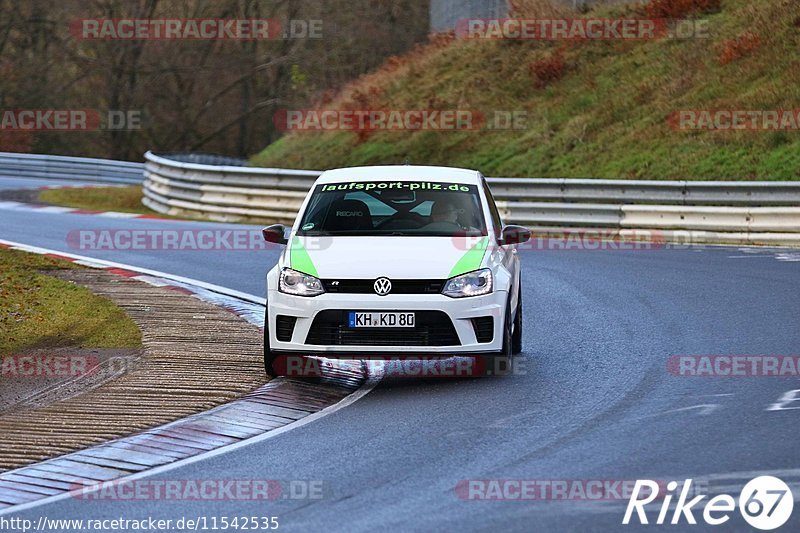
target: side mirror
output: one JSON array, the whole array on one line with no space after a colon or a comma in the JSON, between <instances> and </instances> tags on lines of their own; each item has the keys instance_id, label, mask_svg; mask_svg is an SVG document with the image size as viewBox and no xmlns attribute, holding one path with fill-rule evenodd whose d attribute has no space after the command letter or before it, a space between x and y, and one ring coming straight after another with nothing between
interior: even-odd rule
<instances>
[{"instance_id":1,"label":"side mirror","mask_svg":"<svg viewBox=\"0 0 800 533\"><path fill-rule=\"evenodd\" d=\"M275 224L262 229L262 234L265 241L277 244L284 245L288 243L288 240L285 236L287 228L281 224Z\"/></svg>"},{"instance_id":2,"label":"side mirror","mask_svg":"<svg viewBox=\"0 0 800 533\"><path fill-rule=\"evenodd\" d=\"M518 225L510 225L503 227L499 244L501 246L519 244L529 241L531 237L531 233L529 229Z\"/></svg>"}]
</instances>

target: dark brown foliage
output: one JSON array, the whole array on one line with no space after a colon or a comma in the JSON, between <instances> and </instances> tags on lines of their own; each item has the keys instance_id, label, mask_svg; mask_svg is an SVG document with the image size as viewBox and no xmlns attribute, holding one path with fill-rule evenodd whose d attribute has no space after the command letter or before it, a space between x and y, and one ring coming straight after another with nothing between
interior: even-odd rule
<instances>
[{"instance_id":1,"label":"dark brown foliage","mask_svg":"<svg viewBox=\"0 0 800 533\"><path fill-rule=\"evenodd\" d=\"M655 18L672 18L674 19L687 17L693 15L715 12L721 10L721 0L653 0L645 6L645 11L648 16Z\"/></svg>"},{"instance_id":2,"label":"dark brown foliage","mask_svg":"<svg viewBox=\"0 0 800 533\"><path fill-rule=\"evenodd\" d=\"M565 75L567 67L563 52L558 51L543 59L529 63L529 72L533 79L534 86L537 88L543 88L552 83L561 79Z\"/></svg>"}]
</instances>

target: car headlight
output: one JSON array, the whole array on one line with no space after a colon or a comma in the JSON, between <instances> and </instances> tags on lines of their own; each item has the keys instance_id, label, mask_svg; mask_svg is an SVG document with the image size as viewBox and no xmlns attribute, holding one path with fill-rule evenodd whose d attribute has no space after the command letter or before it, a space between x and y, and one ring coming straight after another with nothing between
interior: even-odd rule
<instances>
[{"instance_id":1,"label":"car headlight","mask_svg":"<svg viewBox=\"0 0 800 533\"><path fill-rule=\"evenodd\" d=\"M289 268L285 268L280 272L279 287L279 291L287 294L310 297L319 295L325 292L321 281L317 278Z\"/></svg>"},{"instance_id":2,"label":"car headlight","mask_svg":"<svg viewBox=\"0 0 800 533\"><path fill-rule=\"evenodd\" d=\"M467 273L450 279L446 282L442 292L444 295L455 298L478 296L491 293L493 289L493 279L491 270L487 268Z\"/></svg>"}]
</instances>

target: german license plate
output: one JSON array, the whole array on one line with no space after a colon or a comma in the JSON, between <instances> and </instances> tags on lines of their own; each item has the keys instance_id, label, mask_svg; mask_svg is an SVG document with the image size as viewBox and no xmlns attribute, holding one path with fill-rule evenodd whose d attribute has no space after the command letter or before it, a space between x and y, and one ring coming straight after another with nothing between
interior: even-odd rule
<instances>
[{"instance_id":1,"label":"german license plate","mask_svg":"<svg viewBox=\"0 0 800 533\"><path fill-rule=\"evenodd\" d=\"M349 312L349 328L396 328L400 327L407 328L413 328L415 325L415 313L411 312Z\"/></svg>"}]
</instances>

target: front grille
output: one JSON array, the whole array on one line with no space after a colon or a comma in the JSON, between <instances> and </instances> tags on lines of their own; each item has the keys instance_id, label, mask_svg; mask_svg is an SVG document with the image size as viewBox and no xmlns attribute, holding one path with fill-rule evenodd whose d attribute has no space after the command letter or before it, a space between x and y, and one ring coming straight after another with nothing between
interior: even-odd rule
<instances>
[{"instance_id":1,"label":"front grille","mask_svg":"<svg viewBox=\"0 0 800 533\"><path fill-rule=\"evenodd\" d=\"M486 317L481 317L472 319L472 323L478 343L488 343L492 341L494 337L494 322L493 317L490 316Z\"/></svg>"},{"instance_id":2,"label":"front grille","mask_svg":"<svg viewBox=\"0 0 800 533\"><path fill-rule=\"evenodd\" d=\"M290 342L293 334L293 332L297 318L294 317L278 315L276 318L276 339L282 342Z\"/></svg>"},{"instance_id":3,"label":"front grille","mask_svg":"<svg viewBox=\"0 0 800 533\"><path fill-rule=\"evenodd\" d=\"M415 311L415 328L349 328L348 323L349 310L327 310L318 313L313 322L305 343L310 345L387 346L459 346L460 342L454 327L446 313L439 311Z\"/></svg>"},{"instance_id":4,"label":"front grille","mask_svg":"<svg viewBox=\"0 0 800 533\"><path fill-rule=\"evenodd\" d=\"M446 280L399 280L391 279L392 288L390 294L436 294L440 293ZM371 294L375 294L374 285L375 279L345 279L339 280L327 279L322 281L325 291L331 293Z\"/></svg>"}]
</instances>

